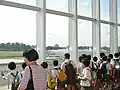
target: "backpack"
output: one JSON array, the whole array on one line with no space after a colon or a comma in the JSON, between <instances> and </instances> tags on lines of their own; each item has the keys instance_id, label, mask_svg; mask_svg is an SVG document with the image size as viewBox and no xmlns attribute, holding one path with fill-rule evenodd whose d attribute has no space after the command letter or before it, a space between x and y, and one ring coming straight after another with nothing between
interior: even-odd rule
<instances>
[{"instance_id":1,"label":"backpack","mask_svg":"<svg viewBox=\"0 0 120 90\"><path fill-rule=\"evenodd\" d=\"M98 69L98 65L96 63L92 62L92 66L91 70L93 71L97 71ZM97 69L94 68L94 64L97 68Z\"/></svg>"},{"instance_id":2,"label":"backpack","mask_svg":"<svg viewBox=\"0 0 120 90\"><path fill-rule=\"evenodd\" d=\"M119 60L116 59L115 62L115 67L113 71L114 76L117 78L119 78L120 76L120 64Z\"/></svg>"},{"instance_id":3,"label":"backpack","mask_svg":"<svg viewBox=\"0 0 120 90\"><path fill-rule=\"evenodd\" d=\"M47 85L49 89L54 89L55 88L57 84L56 85L56 81L52 74L52 72L50 72L48 79Z\"/></svg>"},{"instance_id":4,"label":"backpack","mask_svg":"<svg viewBox=\"0 0 120 90\"><path fill-rule=\"evenodd\" d=\"M95 82L93 78L93 74L91 70L89 69L85 69L89 71L90 71L91 75L90 86L95 86Z\"/></svg>"},{"instance_id":5,"label":"backpack","mask_svg":"<svg viewBox=\"0 0 120 90\"><path fill-rule=\"evenodd\" d=\"M97 79L98 72L98 68L99 68L97 64L93 62L92 63L92 68L91 69L93 76L94 81L96 79ZM94 68L94 64L96 67L97 68Z\"/></svg>"},{"instance_id":6,"label":"backpack","mask_svg":"<svg viewBox=\"0 0 120 90\"><path fill-rule=\"evenodd\" d=\"M66 80L67 76L64 71L60 68L55 68L53 69L57 70L58 74L58 77L57 78L61 81L62 81Z\"/></svg>"},{"instance_id":7,"label":"backpack","mask_svg":"<svg viewBox=\"0 0 120 90\"><path fill-rule=\"evenodd\" d=\"M74 67L71 63L71 61L67 63L66 62L65 69L65 73L67 76L66 80L70 82L67 83L74 84L76 83L76 75L77 77L76 71Z\"/></svg>"},{"instance_id":8,"label":"backpack","mask_svg":"<svg viewBox=\"0 0 120 90\"><path fill-rule=\"evenodd\" d=\"M101 69L101 74L103 74L103 76L107 74L107 68L106 67L107 63L103 63Z\"/></svg>"},{"instance_id":9,"label":"backpack","mask_svg":"<svg viewBox=\"0 0 120 90\"><path fill-rule=\"evenodd\" d=\"M11 74L14 78L12 84L11 90L17 90L20 83L20 79L18 74L19 72L17 71L15 76L12 72Z\"/></svg>"}]
</instances>

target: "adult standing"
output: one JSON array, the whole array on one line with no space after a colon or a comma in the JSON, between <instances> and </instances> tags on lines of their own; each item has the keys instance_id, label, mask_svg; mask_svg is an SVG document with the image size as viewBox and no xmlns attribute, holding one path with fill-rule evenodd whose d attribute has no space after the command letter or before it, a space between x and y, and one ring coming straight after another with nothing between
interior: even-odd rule
<instances>
[{"instance_id":1,"label":"adult standing","mask_svg":"<svg viewBox=\"0 0 120 90\"><path fill-rule=\"evenodd\" d=\"M47 75L44 69L41 65L38 65L36 61L40 58L39 57L37 51L33 49L29 49L31 50L26 50L23 54L24 60L27 65L27 67L25 69L24 74L19 87L18 90L25 90L29 87L31 86L31 85L29 85L30 80L32 80L32 84L32 89L30 90L46 90L46 88L47 84L46 86Z\"/></svg>"}]
</instances>

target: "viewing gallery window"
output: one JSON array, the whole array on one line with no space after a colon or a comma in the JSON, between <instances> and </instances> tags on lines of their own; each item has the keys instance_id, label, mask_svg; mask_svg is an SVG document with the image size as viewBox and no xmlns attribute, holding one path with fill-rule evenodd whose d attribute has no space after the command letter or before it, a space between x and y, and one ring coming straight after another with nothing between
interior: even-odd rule
<instances>
[{"instance_id":1,"label":"viewing gallery window","mask_svg":"<svg viewBox=\"0 0 120 90\"><path fill-rule=\"evenodd\" d=\"M46 0L46 8L49 9L56 10L57 11L68 12L68 0Z\"/></svg>"},{"instance_id":2,"label":"viewing gallery window","mask_svg":"<svg viewBox=\"0 0 120 90\"><path fill-rule=\"evenodd\" d=\"M120 0L118 0L117 4L118 2L118 23L120 23Z\"/></svg>"},{"instance_id":3,"label":"viewing gallery window","mask_svg":"<svg viewBox=\"0 0 120 90\"><path fill-rule=\"evenodd\" d=\"M92 17L92 0L77 0L78 11L78 15L87 16L88 17Z\"/></svg>"},{"instance_id":4,"label":"viewing gallery window","mask_svg":"<svg viewBox=\"0 0 120 90\"><path fill-rule=\"evenodd\" d=\"M101 20L104 20L109 21L109 0L100 0L100 5L101 9L100 7Z\"/></svg>"},{"instance_id":5,"label":"viewing gallery window","mask_svg":"<svg viewBox=\"0 0 120 90\"><path fill-rule=\"evenodd\" d=\"M111 53L110 52L110 25L101 23L101 52L103 52L107 54Z\"/></svg>"},{"instance_id":6,"label":"viewing gallery window","mask_svg":"<svg viewBox=\"0 0 120 90\"><path fill-rule=\"evenodd\" d=\"M92 22L91 21L81 20L79 18L78 23L78 50L79 48L78 52L79 56L83 54L88 54L92 55L92 47L91 49L92 45Z\"/></svg>"},{"instance_id":7,"label":"viewing gallery window","mask_svg":"<svg viewBox=\"0 0 120 90\"><path fill-rule=\"evenodd\" d=\"M120 27L118 27L118 50L120 53Z\"/></svg>"},{"instance_id":8,"label":"viewing gallery window","mask_svg":"<svg viewBox=\"0 0 120 90\"><path fill-rule=\"evenodd\" d=\"M17 42L26 44L31 45L36 45L36 13L37 12L33 11L22 9L11 7L4 6L0 6L0 31L1 29L0 38L0 42L2 43L13 42Z\"/></svg>"}]
</instances>

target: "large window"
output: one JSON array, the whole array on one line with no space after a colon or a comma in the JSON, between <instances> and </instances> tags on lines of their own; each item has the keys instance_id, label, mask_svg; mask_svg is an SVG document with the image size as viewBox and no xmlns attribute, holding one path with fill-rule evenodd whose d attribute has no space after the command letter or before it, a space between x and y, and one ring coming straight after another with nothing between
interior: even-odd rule
<instances>
[{"instance_id":1,"label":"large window","mask_svg":"<svg viewBox=\"0 0 120 90\"><path fill-rule=\"evenodd\" d=\"M36 45L36 12L28 10L15 8L11 7L4 6L0 6L0 32L1 30L0 37L0 43L13 42L17 42L24 43L30 45Z\"/></svg>"},{"instance_id":2,"label":"large window","mask_svg":"<svg viewBox=\"0 0 120 90\"><path fill-rule=\"evenodd\" d=\"M92 8L91 10L92 7L91 0L79 0L77 1L78 11L78 15L86 16L91 17L92 15Z\"/></svg>"},{"instance_id":3,"label":"large window","mask_svg":"<svg viewBox=\"0 0 120 90\"><path fill-rule=\"evenodd\" d=\"M92 22L91 21L79 20L78 21L78 45L79 51L78 49L79 53L79 57L81 54L88 54L92 55L92 48L91 50L92 42Z\"/></svg>"},{"instance_id":4,"label":"large window","mask_svg":"<svg viewBox=\"0 0 120 90\"><path fill-rule=\"evenodd\" d=\"M9 60L5 60L5 62L10 62L11 60L17 62L21 62L21 60L18 60L22 57L22 52L27 49L30 49L30 45L32 47L36 45L36 12L28 10L21 9L10 7L4 6L0 6L0 64L1 62L1 58L7 59L11 59ZM17 58L18 58L20 58L17 60L13 60Z\"/></svg>"},{"instance_id":5,"label":"large window","mask_svg":"<svg viewBox=\"0 0 120 90\"><path fill-rule=\"evenodd\" d=\"M118 50L120 53L120 27L118 27Z\"/></svg>"},{"instance_id":6,"label":"large window","mask_svg":"<svg viewBox=\"0 0 120 90\"><path fill-rule=\"evenodd\" d=\"M109 21L109 0L100 0L100 5L101 9L100 7L101 18L102 20L106 20Z\"/></svg>"},{"instance_id":7,"label":"large window","mask_svg":"<svg viewBox=\"0 0 120 90\"><path fill-rule=\"evenodd\" d=\"M117 4L118 2L118 23L120 23L120 0L118 0Z\"/></svg>"},{"instance_id":8,"label":"large window","mask_svg":"<svg viewBox=\"0 0 120 90\"><path fill-rule=\"evenodd\" d=\"M110 25L106 24L101 24L101 52L103 52L107 54L111 53L110 52Z\"/></svg>"},{"instance_id":9,"label":"large window","mask_svg":"<svg viewBox=\"0 0 120 90\"><path fill-rule=\"evenodd\" d=\"M7 0L5 1L9 1L18 3L25 4L29 5L36 6L36 0Z\"/></svg>"},{"instance_id":10,"label":"large window","mask_svg":"<svg viewBox=\"0 0 120 90\"><path fill-rule=\"evenodd\" d=\"M67 50L68 42L68 19L67 17L50 14L47 14L46 21L46 40L47 50L47 54L46 52L47 58L45 59L47 59L50 65L51 67L52 61L48 60L49 58L50 60L50 58L59 60L61 64L61 61L58 59L61 59L61 55L62 57L66 51L67 53L68 49ZM57 57L52 56L54 55Z\"/></svg>"},{"instance_id":11,"label":"large window","mask_svg":"<svg viewBox=\"0 0 120 90\"><path fill-rule=\"evenodd\" d=\"M68 12L68 0L46 0L46 5L47 9L50 9L59 11Z\"/></svg>"}]
</instances>

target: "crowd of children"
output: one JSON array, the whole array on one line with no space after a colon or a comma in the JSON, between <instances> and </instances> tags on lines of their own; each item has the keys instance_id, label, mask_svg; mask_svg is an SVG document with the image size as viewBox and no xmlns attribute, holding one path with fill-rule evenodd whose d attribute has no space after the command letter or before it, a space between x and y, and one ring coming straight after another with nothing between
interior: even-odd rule
<instances>
[{"instance_id":1,"label":"crowd of children","mask_svg":"<svg viewBox=\"0 0 120 90\"><path fill-rule=\"evenodd\" d=\"M120 90L118 89L120 86L120 53L115 53L114 55L110 54L107 57L104 53L100 53L100 58L96 57L91 57L90 55L86 55L84 54L80 56L79 57L79 63L75 63L73 62L75 61L70 59L70 55L69 53L65 53L64 58L64 63L63 61L60 65L58 60L54 60L53 63L53 68L50 70L48 70L48 66L49 67L47 62L42 62L41 65L38 65L35 61L39 58L38 55L35 50L30 51L32 52L28 51L24 52L25 59L25 63L22 64L23 70L24 71L20 74L19 75L21 79L20 81L19 88L18 90L29 90L27 89L22 89L24 88L28 88L27 82L29 84L29 78L33 79L32 81L33 87L35 89L29 89L32 90L44 90L48 89L55 90ZM34 57L34 59L31 59L32 57L31 58L32 54ZM40 88L39 84L42 86ZM37 54L37 59L36 57ZM13 65L12 66L13 68ZM41 85L40 83L41 82Z\"/></svg>"},{"instance_id":2,"label":"crowd of children","mask_svg":"<svg viewBox=\"0 0 120 90\"><path fill-rule=\"evenodd\" d=\"M54 66L52 70L52 75L57 83L55 85L57 86L52 89L52 90L56 90L54 89L61 90L66 90L67 87L67 90L115 90L119 88L120 86L120 53L115 53L114 56L111 54L110 53L107 57L104 53L100 53L100 58L96 57L96 56L92 58L91 57L90 55L86 55L84 54L79 57L79 62L77 66L74 62L75 61L70 60L70 54L66 53L65 56L65 61L59 66L58 67L58 62L57 60L53 61L53 66ZM60 78L60 74L64 72L65 74L66 75L61 75L61 77L66 77L66 78L62 80L58 79ZM60 68L62 71L64 71L59 73ZM44 61L43 63L45 63ZM58 83L59 81L59 85ZM113 58L114 57L116 58Z\"/></svg>"}]
</instances>

